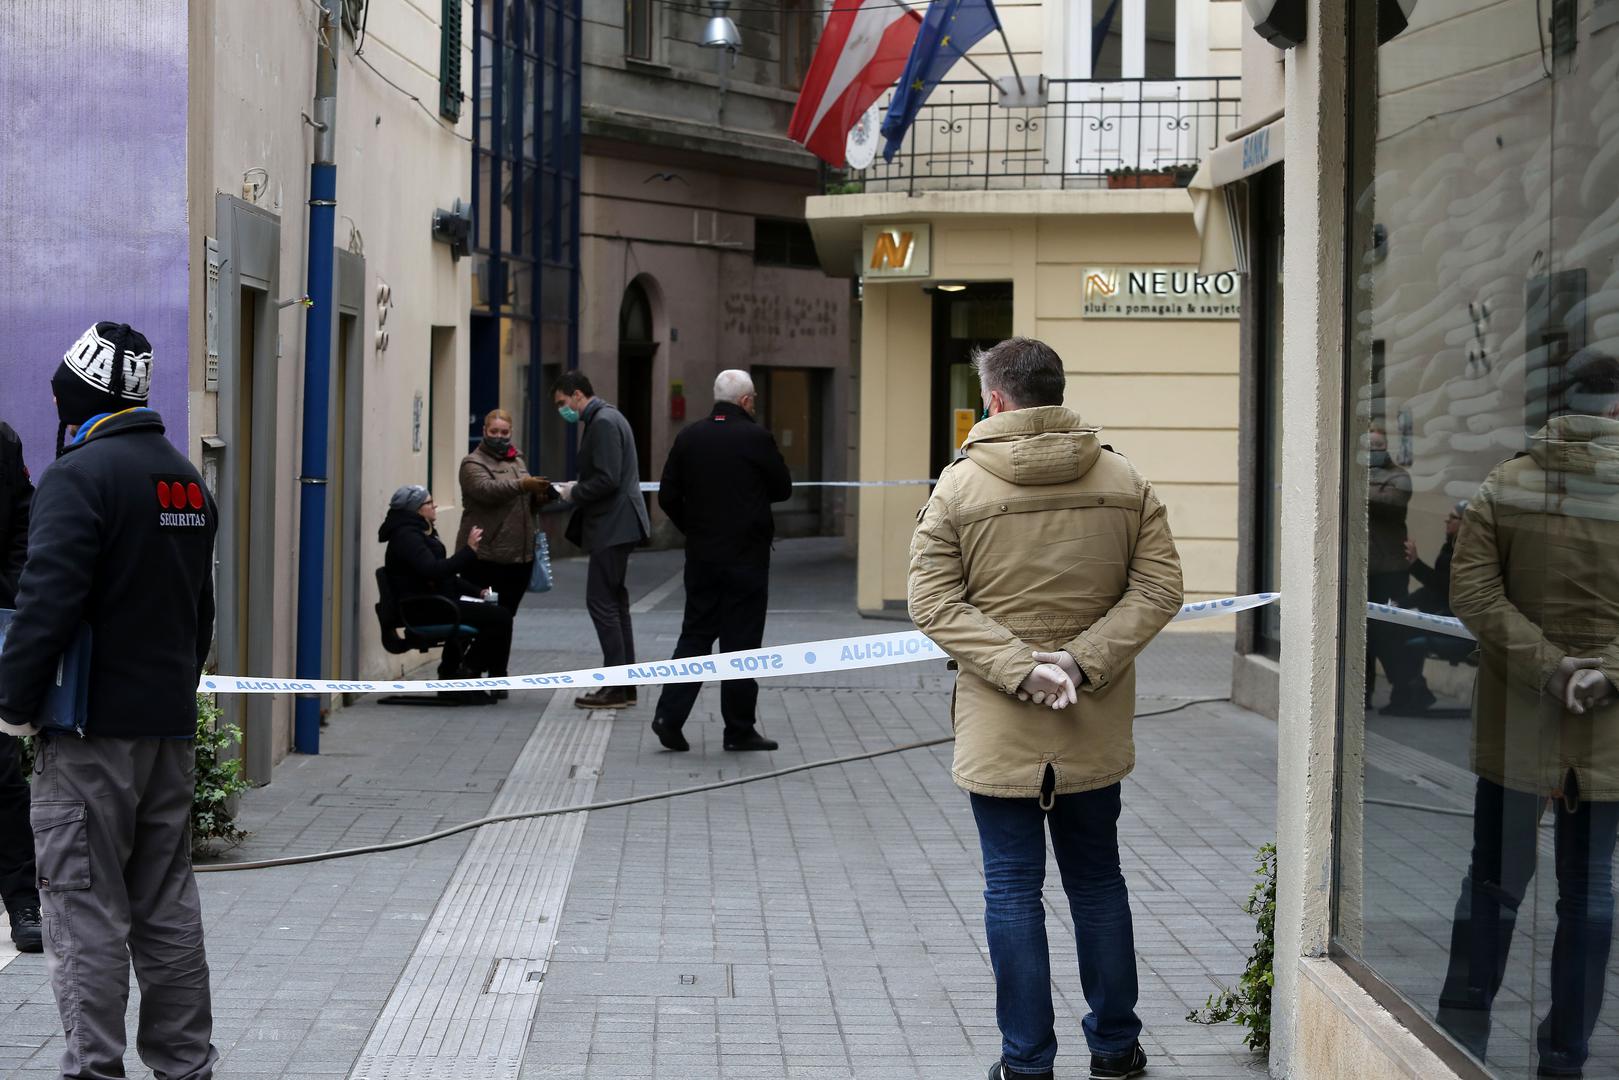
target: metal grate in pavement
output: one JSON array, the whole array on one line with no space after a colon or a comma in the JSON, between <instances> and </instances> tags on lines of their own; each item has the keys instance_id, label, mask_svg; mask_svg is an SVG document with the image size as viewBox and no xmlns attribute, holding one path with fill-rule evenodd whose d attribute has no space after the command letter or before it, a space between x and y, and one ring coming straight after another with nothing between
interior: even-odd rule
<instances>
[{"instance_id":1,"label":"metal grate in pavement","mask_svg":"<svg viewBox=\"0 0 1619 1080\"><path fill-rule=\"evenodd\" d=\"M349 1076L354 1080L500 1080L517 1077L584 826L584 813L487 827L476 832ZM572 707L570 694L555 694L490 811L502 814L591 801L612 726L610 719Z\"/></svg>"}]
</instances>

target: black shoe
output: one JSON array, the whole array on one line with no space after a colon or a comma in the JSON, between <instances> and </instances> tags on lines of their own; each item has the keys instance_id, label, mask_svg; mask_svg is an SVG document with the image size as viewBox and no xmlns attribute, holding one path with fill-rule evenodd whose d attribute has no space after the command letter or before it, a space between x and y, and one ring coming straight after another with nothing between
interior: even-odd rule
<instances>
[{"instance_id":1,"label":"black shoe","mask_svg":"<svg viewBox=\"0 0 1619 1080\"><path fill-rule=\"evenodd\" d=\"M1148 1058L1138 1041L1130 1051L1119 1055L1107 1056L1092 1053L1090 1074L1091 1080L1124 1080L1142 1075L1147 1071Z\"/></svg>"},{"instance_id":2,"label":"black shoe","mask_svg":"<svg viewBox=\"0 0 1619 1080\"><path fill-rule=\"evenodd\" d=\"M39 906L21 906L10 912L11 939L20 953L43 953L42 924Z\"/></svg>"},{"instance_id":3,"label":"black shoe","mask_svg":"<svg viewBox=\"0 0 1619 1080\"><path fill-rule=\"evenodd\" d=\"M621 709L629 707L630 703L626 690L622 688L612 687L605 687L580 695L575 699L574 704L578 707L588 709Z\"/></svg>"},{"instance_id":4,"label":"black shoe","mask_svg":"<svg viewBox=\"0 0 1619 1080\"><path fill-rule=\"evenodd\" d=\"M733 736L729 733L725 736L723 746L726 751L740 752L751 751L773 751L778 749L778 743L759 735L755 730Z\"/></svg>"},{"instance_id":5,"label":"black shoe","mask_svg":"<svg viewBox=\"0 0 1619 1080\"><path fill-rule=\"evenodd\" d=\"M494 701L503 701L509 699L509 691L504 689L496 689L489 692Z\"/></svg>"},{"instance_id":6,"label":"black shoe","mask_svg":"<svg viewBox=\"0 0 1619 1080\"><path fill-rule=\"evenodd\" d=\"M678 728L674 727L662 718L655 717L651 723L651 729L665 749L674 752L684 752L689 751L690 747L688 742Z\"/></svg>"},{"instance_id":7,"label":"black shoe","mask_svg":"<svg viewBox=\"0 0 1619 1080\"><path fill-rule=\"evenodd\" d=\"M999 1060L990 1067L987 1080L1054 1080L1054 1074L1052 1070L1036 1073L1017 1072L1005 1068L1002 1062Z\"/></svg>"},{"instance_id":8,"label":"black shoe","mask_svg":"<svg viewBox=\"0 0 1619 1080\"><path fill-rule=\"evenodd\" d=\"M1537 1070L1537 1076L1543 1078L1558 1078L1562 1080L1583 1078L1583 1062L1576 1062L1571 1054L1554 1050L1540 1054Z\"/></svg>"}]
</instances>

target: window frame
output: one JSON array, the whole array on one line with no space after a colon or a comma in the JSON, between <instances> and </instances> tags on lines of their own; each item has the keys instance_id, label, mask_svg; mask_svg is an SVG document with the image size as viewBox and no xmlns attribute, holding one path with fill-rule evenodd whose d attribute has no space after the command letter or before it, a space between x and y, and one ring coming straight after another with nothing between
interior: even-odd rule
<instances>
[{"instance_id":1,"label":"window frame","mask_svg":"<svg viewBox=\"0 0 1619 1080\"><path fill-rule=\"evenodd\" d=\"M1120 81L1144 79L1155 83L1209 75L1209 52L1208 5L1206 0L1175 0L1175 65L1173 74L1146 76L1146 9L1148 0L1118 0L1121 43L1120 73L1098 81ZM1095 19L1106 10L1110 0L1074 0L1068 14L1068 48L1067 67L1071 78L1094 79L1091 48Z\"/></svg>"},{"instance_id":2,"label":"window frame","mask_svg":"<svg viewBox=\"0 0 1619 1080\"><path fill-rule=\"evenodd\" d=\"M818 44L822 23L817 17L819 12L815 0L781 0L779 39L778 82L781 88L792 91L801 91ZM796 25L795 32L789 32Z\"/></svg>"},{"instance_id":3,"label":"window frame","mask_svg":"<svg viewBox=\"0 0 1619 1080\"><path fill-rule=\"evenodd\" d=\"M665 66L664 45L665 36L662 32L662 4L657 0L624 0L623 49L624 60L628 63ZM633 23L637 9L644 9L646 21L647 47L645 55L638 55L633 48Z\"/></svg>"}]
</instances>

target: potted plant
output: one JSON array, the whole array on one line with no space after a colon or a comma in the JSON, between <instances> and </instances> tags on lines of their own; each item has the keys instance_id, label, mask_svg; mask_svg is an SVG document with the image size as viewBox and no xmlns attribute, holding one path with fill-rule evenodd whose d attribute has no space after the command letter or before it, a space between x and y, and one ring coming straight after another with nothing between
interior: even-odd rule
<instances>
[{"instance_id":1,"label":"potted plant","mask_svg":"<svg viewBox=\"0 0 1619 1080\"><path fill-rule=\"evenodd\" d=\"M1109 190L1152 188L1159 189L1188 186L1195 171L1195 165L1177 164L1154 169L1131 166L1109 170L1105 172Z\"/></svg>"}]
</instances>

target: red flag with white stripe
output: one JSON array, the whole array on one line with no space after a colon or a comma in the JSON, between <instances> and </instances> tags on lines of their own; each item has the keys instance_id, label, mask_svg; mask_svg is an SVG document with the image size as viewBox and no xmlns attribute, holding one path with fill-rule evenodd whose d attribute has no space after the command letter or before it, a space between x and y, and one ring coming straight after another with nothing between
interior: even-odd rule
<instances>
[{"instance_id":1,"label":"red flag with white stripe","mask_svg":"<svg viewBox=\"0 0 1619 1080\"><path fill-rule=\"evenodd\" d=\"M845 166L847 133L872 104L900 77L921 25L921 16L893 0L835 0L806 77L787 135L836 168Z\"/></svg>"}]
</instances>

